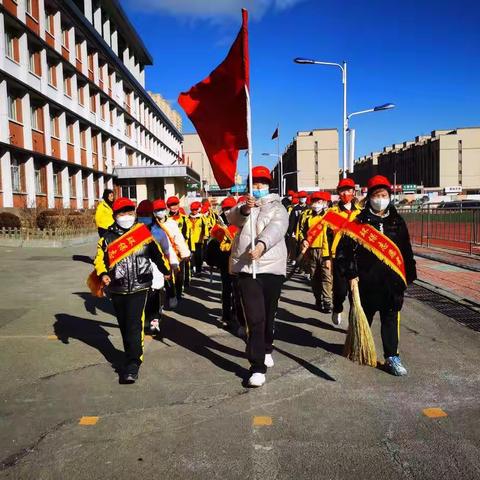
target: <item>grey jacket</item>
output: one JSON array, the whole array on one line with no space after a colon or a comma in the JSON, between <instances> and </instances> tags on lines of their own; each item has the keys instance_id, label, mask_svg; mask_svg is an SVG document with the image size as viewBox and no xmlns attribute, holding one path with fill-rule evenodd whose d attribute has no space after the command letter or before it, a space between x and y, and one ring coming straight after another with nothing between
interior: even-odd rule
<instances>
[{"instance_id":1,"label":"grey jacket","mask_svg":"<svg viewBox=\"0 0 480 480\"><path fill-rule=\"evenodd\" d=\"M230 273L245 273L252 274L252 262L248 257L248 253L251 247L250 215L254 223L255 243L263 242L266 248L261 258L256 261L256 272L280 275L286 275L287 251L285 241L285 237L288 227L289 216L278 195L270 194L256 201L257 206L252 209L249 216L244 216L241 212L242 203L230 210L227 214L228 221L241 229L235 238L230 257Z\"/></svg>"}]
</instances>

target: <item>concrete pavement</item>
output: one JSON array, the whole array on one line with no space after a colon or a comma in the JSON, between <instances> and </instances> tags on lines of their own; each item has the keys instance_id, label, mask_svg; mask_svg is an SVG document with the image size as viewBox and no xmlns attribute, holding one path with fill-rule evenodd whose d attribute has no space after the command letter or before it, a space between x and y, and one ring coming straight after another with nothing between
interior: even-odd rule
<instances>
[{"instance_id":1,"label":"concrete pavement","mask_svg":"<svg viewBox=\"0 0 480 480\"><path fill-rule=\"evenodd\" d=\"M0 249L1 309L0 313L1 383L0 429L1 479L128 479L136 477L175 479L321 479L326 478L451 479L475 479L480 477L479 335L413 298L406 298L401 327L401 353L410 375L397 379L378 369L357 366L340 356L346 332L331 325L329 317L311 309L312 299L308 286L298 278L285 286L278 314L275 366L268 374L265 387L252 391L241 386L248 369L242 341L217 327L219 312L219 281L196 280L178 311L166 314L162 339L147 338L145 360L137 385L120 385L113 366L122 360L121 338L109 302L88 296L85 280L92 267L85 260L94 253L94 246L75 249ZM373 325L380 357L379 321ZM443 414L447 416L432 418L424 414Z\"/></svg>"}]
</instances>

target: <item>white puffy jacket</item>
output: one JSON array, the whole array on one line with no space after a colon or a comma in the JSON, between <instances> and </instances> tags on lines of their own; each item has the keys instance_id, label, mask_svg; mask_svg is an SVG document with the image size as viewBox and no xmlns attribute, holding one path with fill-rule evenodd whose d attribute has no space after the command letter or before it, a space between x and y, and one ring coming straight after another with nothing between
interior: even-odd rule
<instances>
[{"instance_id":1,"label":"white puffy jacket","mask_svg":"<svg viewBox=\"0 0 480 480\"><path fill-rule=\"evenodd\" d=\"M287 211L281 202L280 197L276 194L270 194L256 201L257 206L252 209L249 216L244 216L241 212L242 203L230 210L227 214L228 221L241 229L235 238L230 259L230 272L235 273L247 273L252 274L252 262L248 256L251 244L250 215L254 223L255 243L262 241L266 248L261 258L256 261L256 272L282 275L286 275L287 252L285 240L285 235L287 231L289 218Z\"/></svg>"}]
</instances>

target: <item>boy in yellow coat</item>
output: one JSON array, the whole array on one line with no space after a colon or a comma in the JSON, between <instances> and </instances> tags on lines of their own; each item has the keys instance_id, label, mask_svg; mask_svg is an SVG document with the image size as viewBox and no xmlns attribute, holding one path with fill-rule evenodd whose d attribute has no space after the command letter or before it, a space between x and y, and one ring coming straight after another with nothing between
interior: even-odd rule
<instances>
[{"instance_id":1,"label":"boy in yellow coat","mask_svg":"<svg viewBox=\"0 0 480 480\"><path fill-rule=\"evenodd\" d=\"M194 252L192 269L196 277L201 276L203 261L203 250L204 242L208 235L209 230L206 217L200 212L201 206L201 202L195 201L190 206L190 213L189 218L191 227L190 246L191 251Z\"/></svg>"}]
</instances>

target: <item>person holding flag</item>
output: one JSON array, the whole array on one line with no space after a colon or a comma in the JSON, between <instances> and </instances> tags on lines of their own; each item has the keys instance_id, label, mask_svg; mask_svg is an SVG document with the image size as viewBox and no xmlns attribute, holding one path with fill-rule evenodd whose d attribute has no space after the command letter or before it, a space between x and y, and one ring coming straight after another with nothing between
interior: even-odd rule
<instances>
[{"instance_id":1,"label":"person holding flag","mask_svg":"<svg viewBox=\"0 0 480 480\"><path fill-rule=\"evenodd\" d=\"M114 201L112 208L115 222L108 229L98 243L96 256L94 262L95 271L104 286L108 288L122 336L125 352L126 361L124 370L122 374L122 381L126 383L134 383L138 378L139 367L143 361L144 325L144 311L148 292L151 286L153 278L151 264L152 261L167 279L171 273L169 264L147 226L136 222L135 205L129 198L121 197Z\"/></svg>"},{"instance_id":2,"label":"person holding flag","mask_svg":"<svg viewBox=\"0 0 480 480\"><path fill-rule=\"evenodd\" d=\"M329 246L327 236L327 226L321 223L331 200L331 195L327 192L314 192L311 196L311 213L306 219L303 226L302 239L302 253L307 254L306 263L310 274L312 290L315 297L317 308L323 313L331 313L332 291L332 282L331 263Z\"/></svg>"},{"instance_id":3,"label":"person holding flag","mask_svg":"<svg viewBox=\"0 0 480 480\"><path fill-rule=\"evenodd\" d=\"M332 261L333 279L333 304L332 321L334 325L340 325L342 320L343 304L347 296L348 290L348 282L341 269L337 268L335 260L337 246L342 236L342 232L330 226L328 232ZM356 201L355 194L355 183L353 179L349 178L345 178L340 180L337 186L337 191L339 198L338 203L329 210L344 218L345 220L352 221L360 213L361 209Z\"/></svg>"},{"instance_id":4,"label":"person holding flag","mask_svg":"<svg viewBox=\"0 0 480 480\"><path fill-rule=\"evenodd\" d=\"M365 208L350 225L345 225L343 235L338 245L335 259L337 266L350 283L358 282L361 304L370 325L377 311L380 315L382 340L384 352L386 371L396 376L406 375L407 371L400 359L398 351L400 323L400 312L402 308L405 290L416 278L416 268L407 226L405 222L391 202L392 186L387 178L378 174L368 181L368 190Z\"/></svg>"},{"instance_id":5,"label":"person holding flag","mask_svg":"<svg viewBox=\"0 0 480 480\"><path fill-rule=\"evenodd\" d=\"M239 276L238 283L247 324L247 357L251 365L251 375L248 381L249 386L260 387L265 383L267 367L274 367L273 355L274 321L282 287L286 274L287 251L284 239L288 226L288 215L282 204L279 195L270 193L272 179L269 169L263 166L257 166L252 169L253 196L249 197L246 203L235 206L227 214L228 221L240 229L235 239L230 260L230 271ZM252 222L255 236L252 249L250 222Z\"/></svg>"}]
</instances>

